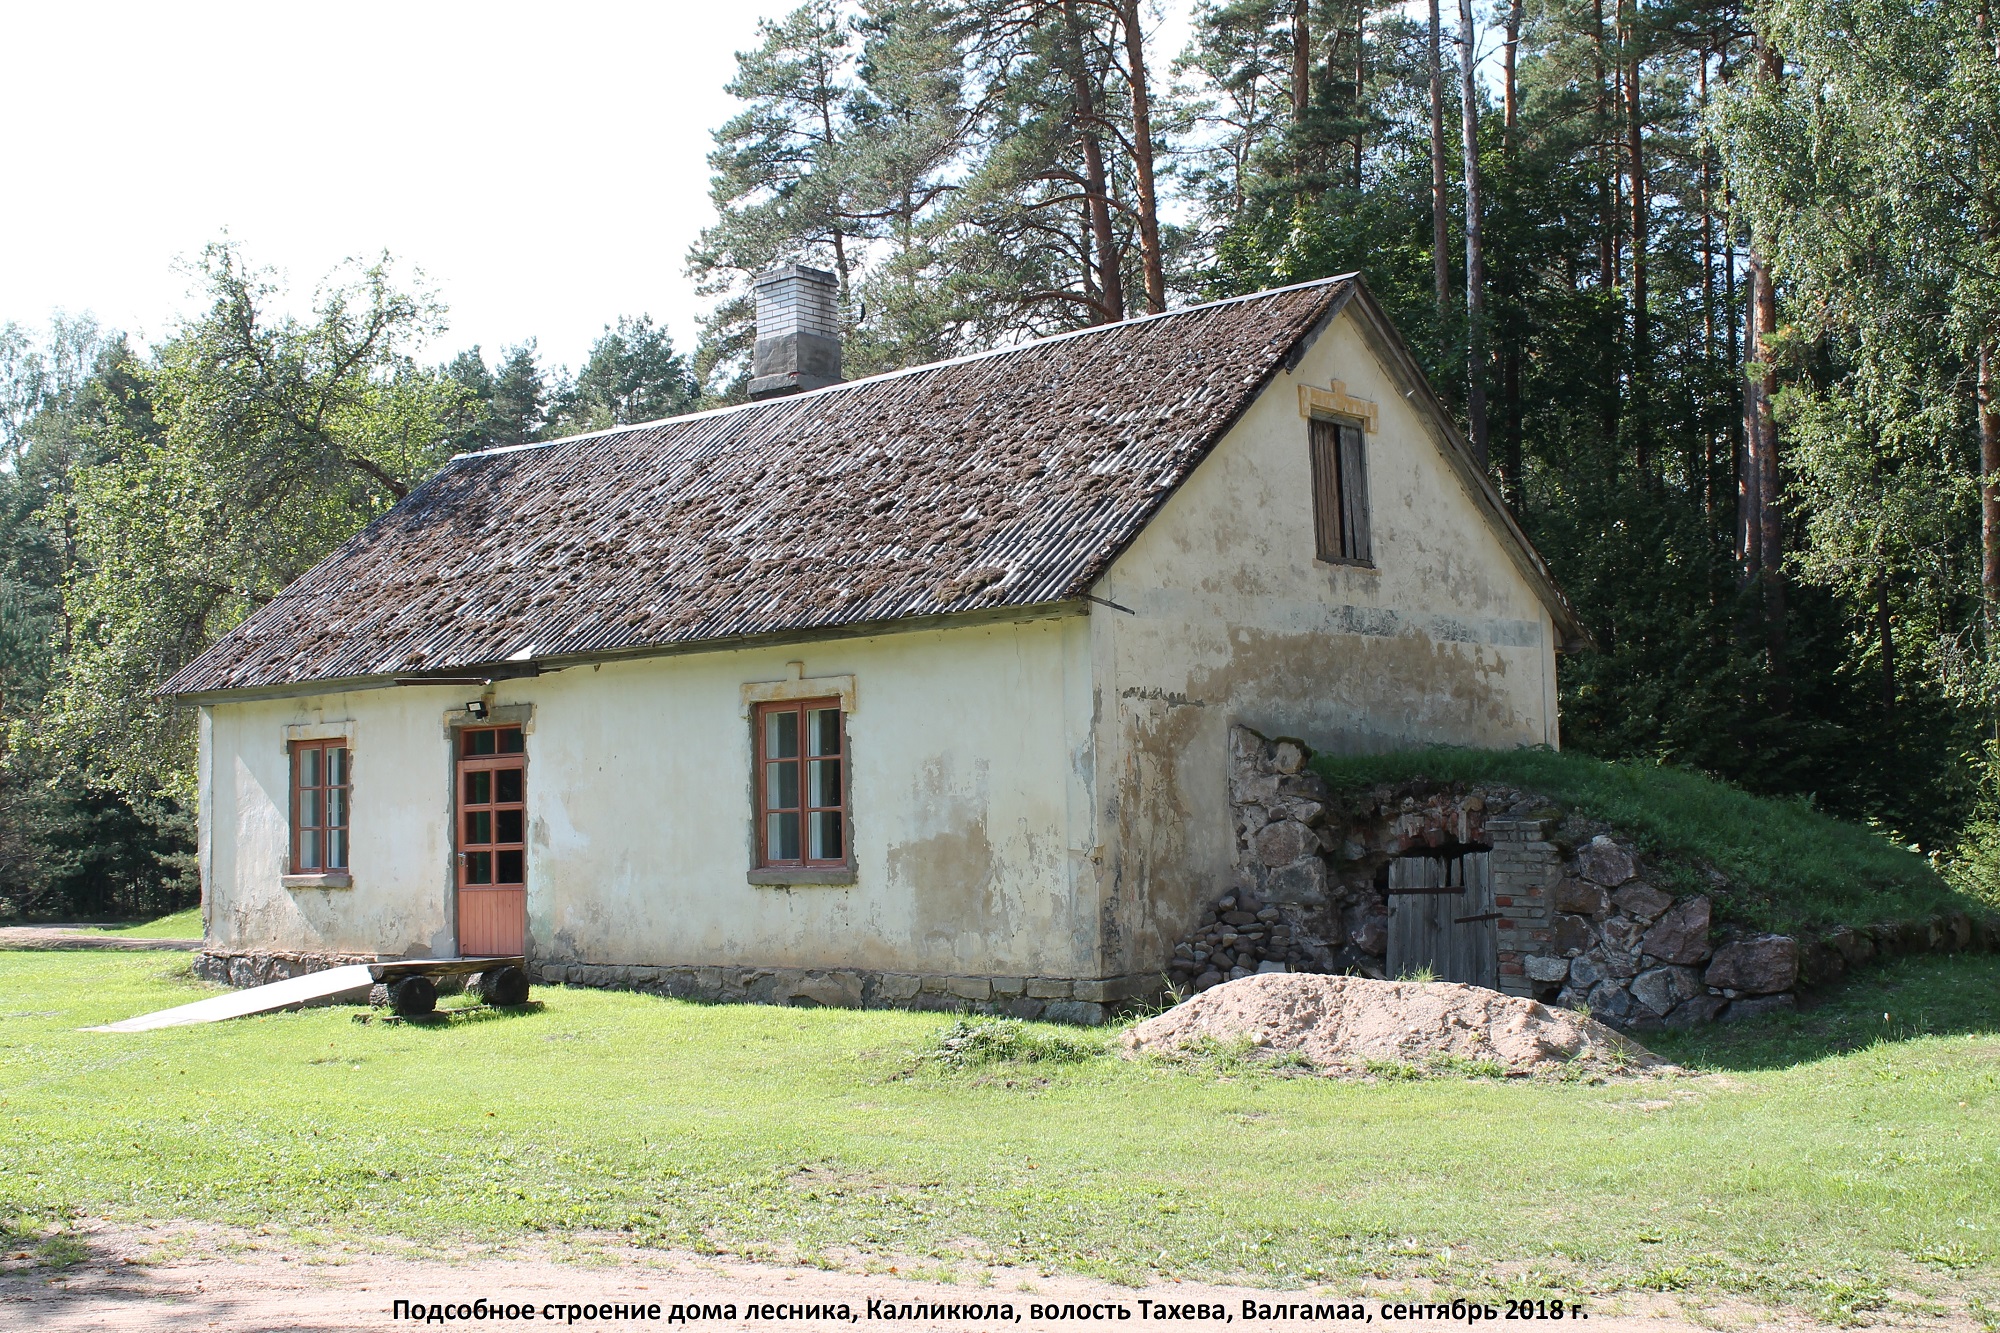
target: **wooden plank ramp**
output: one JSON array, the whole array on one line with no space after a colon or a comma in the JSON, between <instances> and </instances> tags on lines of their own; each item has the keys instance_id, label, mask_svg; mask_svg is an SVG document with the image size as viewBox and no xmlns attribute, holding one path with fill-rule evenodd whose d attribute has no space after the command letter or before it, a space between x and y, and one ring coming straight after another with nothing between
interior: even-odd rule
<instances>
[{"instance_id":1,"label":"wooden plank ramp","mask_svg":"<svg viewBox=\"0 0 2000 1333\"><path fill-rule=\"evenodd\" d=\"M356 964L328 969L261 986L245 989L113 1023L83 1029L87 1031L126 1033L213 1022L274 1011L305 1004L310 1001L349 998L364 1000L375 980L368 965Z\"/></svg>"}]
</instances>

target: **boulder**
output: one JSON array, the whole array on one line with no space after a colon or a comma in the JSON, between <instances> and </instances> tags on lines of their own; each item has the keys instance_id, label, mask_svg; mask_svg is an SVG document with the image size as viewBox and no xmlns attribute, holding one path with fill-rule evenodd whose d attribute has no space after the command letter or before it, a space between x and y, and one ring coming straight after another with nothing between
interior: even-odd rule
<instances>
[{"instance_id":1,"label":"boulder","mask_svg":"<svg viewBox=\"0 0 2000 1333\"><path fill-rule=\"evenodd\" d=\"M1708 986L1734 990L1748 995L1767 995L1790 990L1798 980L1799 951L1796 940L1786 936L1767 935L1728 944L1717 950L1704 978Z\"/></svg>"},{"instance_id":2,"label":"boulder","mask_svg":"<svg viewBox=\"0 0 2000 1333\"><path fill-rule=\"evenodd\" d=\"M1633 882L1621 888L1611 895L1611 901L1627 916L1649 923L1658 918L1673 902L1672 896L1641 882Z\"/></svg>"},{"instance_id":3,"label":"boulder","mask_svg":"<svg viewBox=\"0 0 2000 1333\"><path fill-rule=\"evenodd\" d=\"M1318 837L1305 825L1289 818L1265 825L1252 838L1251 843L1258 860L1268 867L1286 866L1317 850L1319 846Z\"/></svg>"},{"instance_id":4,"label":"boulder","mask_svg":"<svg viewBox=\"0 0 2000 1333\"><path fill-rule=\"evenodd\" d=\"M1630 981L1630 993L1638 1003L1659 1017L1665 1017L1681 1003L1704 993L1703 983L1692 968L1676 966L1662 966L1641 972Z\"/></svg>"},{"instance_id":5,"label":"boulder","mask_svg":"<svg viewBox=\"0 0 2000 1333\"><path fill-rule=\"evenodd\" d=\"M1756 997L1740 998L1730 1003L1722 1016L1724 1021L1736 1021L1764 1017L1772 1014L1796 1012L1796 998L1789 994L1781 994Z\"/></svg>"},{"instance_id":6,"label":"boulder","mask_svg":"<svg viewBox=\"0 0 2000 1333\"><path fill-rule=\"evenodd\" d=\"M1591 990L1589 1002L1591 1016L1602 1021L1617 1023L1627 1022L1633 1016L1634 1004L1632 997L1622 984L1614 981L1603 981Z\"/></svg>"},{"instance_id":7,"label":"boulder","mask_svg":"<svg viewBox=\"0 0 2000 1333\"><path fill-rule=\"evenodd\" d=\"M1623 980L1633 977L1638 969L1636 963L1627 955L1610 953L1600 948L1589 950L1570 961L1570 975L1572 984L1590 988L1606 980Z\"/></svg>"},{"instance_id":8,"label":"boulder","mask_svg":"<svg viewBox=\"0 0 2000 1333\"><path fill-rule=\"evenodd\" d=\"M1596 942L1596 934L1589 921L1580 915L1559 914L1554 917L1552 947L1556 953L1569 957L1591 948Z\"/></svg>"},{"instance_id":9,"label":"boulder","mask_svg":"<svg viewBox=\"0 0 2000 1333\"><path fill-rule=\"evenodd\" d=\"M1287 739L1276 742L1270 753L1270 764L1277 772L1288 775L1297 773L1304 767L1310 753L1302 743Z\"/></svg>"},{"instance_id":10,"label":"boulder","mask_svg":"<svg viewBox=\"0 0 2000 1333\"><path fill-rule=\"evenodd\" d=\"M1635 953L1640 951L1640 939L1645 929L1642 924L1620 914L1609 919L1599 929L1607 949Z\"/></svg>"},{"instance_id":11,"label":"boulder","mask_svg":"<svg viewBox=\"0 0 2000 1333\"><path fill-rule=\"evenodd\" d=\"M1708 956L1711 919L1711 901L1705 894L1682 900L1665 911L1639 940L1642 951L1670 964L1692 966Z\"/></svg>"},{"instance_id":12,"label":"boulder","mask_svg":"<svg viewBox=\"0 0 2000 1333\"><path fill-rule=\"evenodd\" d=\"M1579 850L1576 857L1578 872L1584 879L1608 889L1617 887L1634 878L1637 872L1635 860L1631 852L1620 846L1606 835L1599 835Z\"/></svg>"},{"instance_id":13,"label":"boulder","mask_svg":"<svg viewBox=\"0 0 2000 1333\"><path fill-rule=\"evenodd\" d=\"M1799 984L1810 987L1823 986L1839 979L1847 968L1840 952L1824 940L1809 940L1801 945L1799 965Z\"/></svg>"},{"instance_id":14,"label":"boulder","mask_svg":"<svg viewBox=\"0 0 2000 1333\"><path fill-rule=\"evenodd\" d=\"M1683 1001L1665 1018L1664 1025L1670 1029L1688 1028L1712 1023L1728 1002L1720 996L1709 995L1704 993Z\"/></svg>"},{"instance_id":15,"label":"boulder","mask_svg":"<svg viewBox=\"0 0 2000 1333\"><path fill-rule=\"evenodd\" d=\"M1265 878L1264 889L1266 895L1273 901L1307 905L1318 905L1327 901L1328 877L1325 861L1315 855L1309 855L1269 871Z\"/></svg>"},{"instance_id":16,"label":"boulder","mask_svg":"<svg viewBox=\"0 0 2000 1333\"><path fill-rule=\"evenodd\" d=\"M1866 931L1858 931L1846 926L1839 926L1824 937L1827 945L1838 953L1845 965L1850 968L1869 962L1875 955L1874 938Z\"/></svg>"},{"instance_id":17,"label":"boulder","mask_svg":"<svg viewBox=\"0 0 2000 1333\"><path fill-rule=\"evenodd\" d=\"M1559 882L1553 894L1553 905L1556 911L1574 913L1586 917L1599 915L1608 910L1608 898L1603 887L1572 877L1567 877Z\"/></svg>"},{"instance_id":18,"label":"boulder","mask_svg":"<svg viewBox=\"0 0 2000 1333\"><path fill-rule=\"evenodd\" d=\"M1529 980L1542 983L1553 983L1565 981L1569 975L1570 963L1566 957L1529 954L1523 959L1524 971Z\"/></svg>"}]
</instances>

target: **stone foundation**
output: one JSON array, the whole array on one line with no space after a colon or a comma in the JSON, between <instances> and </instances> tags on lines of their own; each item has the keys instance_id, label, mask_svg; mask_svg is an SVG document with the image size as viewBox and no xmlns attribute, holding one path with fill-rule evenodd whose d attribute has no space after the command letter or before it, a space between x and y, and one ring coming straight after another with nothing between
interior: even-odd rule
<instances>
[{"instance_id":1,"label":"stone foundation","mask_svg":"<svg viewBox=\"0 0 2000 1333\"><path fill-rule=\"evenodd\" d=\"M976 1013L1085 1025L1102 1024L1122 1010L1163 998L1162 978L1157 973L1090 979L899 973L838 969L611 965L530 961L527 968L532 982L633 990L687 1000L768 1004L798 1007L884 1008ZM203 951L194 959L193 972L204 979L242 987L261 985L338 966L382 961L378 956L322 953Z\"/></svg>"}]
</instances>

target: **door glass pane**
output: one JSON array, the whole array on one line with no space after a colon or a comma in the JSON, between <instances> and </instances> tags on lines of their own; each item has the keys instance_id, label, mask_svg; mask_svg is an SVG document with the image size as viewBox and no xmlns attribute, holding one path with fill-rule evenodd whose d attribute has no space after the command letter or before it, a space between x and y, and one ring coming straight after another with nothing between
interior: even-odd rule
<instances>
[{"instance_id":1,"label":"door glass pane","mask_svg":"<svg viewBox=\"0 0 2000 1333\"><path fill-rule=\"evenodd\" d=\"M813 710L807 713L808 727L808 755L835 755L841 753L841 714L838 708Z\"/></svg>"},{"instance_id":2,"label":"door glass pane","mask_svg":"<svg viewBox=\"0 0 2000 1333\"><path fill-rule=\"evenodd\" d=\"M810 846L809 857L815 860L839 860L844 858L842 815L837 811L820 811L809 814Z\"/></svg>"},{"instance_id":3,"label":"door glass pane","mask_svg":"<svg viewBox=\"0 0 2000 1333\"><path fill-rule=\"evenodd\" d=\"M299 786L306 787L322 785L320 774L322 751L317 747L302 748L298 753L299 777Z\"/></svg>"},{"instance_id":4,"label":"door glass pane","mask_svg":"<svg viewBox=\"0 0 2000 1333\"><path fill-rule=\"evenodd\" d=\"M840 761L836 759L808 761L808 804L817 807L832 807L841 805Z\"/></svg>"},{"instance_id":5,"label":"door glass pane","mask_svg":"<svg viewBox=\"0 0 2000 1333\"><path fill-rule=\"evenodd\" d=\"M495 770L495 801L500 802L520 802L523 798L523 771L517 768Z\"/></svg>"},{"instance_id":6,"label":"door glass pane","mask_svg":"<svg viewBox=\"0 0 2000 1333\"><path fill-rule=\"evenodd\" d=\"M316 829L301 828L299 835L299 869L303 871L317 870L321 868L320 850L320 835Z\"/></svg>"},{"instance_id":7,"label":"door glass pane","mask_svg":"<svg viewBox=\"0 0 2000 1333\"><path fill-rule=\"evenodd\" d=\"M470 804L491 804L491 781L492 775L490 771L478 771L465 774L465 803Z\"/></svg>"},{"instance_id":8,"label":"door glass pane","mask_svg":"<svg viewBox=\"0 0 2000 1333\"><path fill-rule=\"evenodd\" d=\"M326 822L321 818L322 806L322 791L317 789L307 789L299 792L299 822L302 827L321 827Z\"/></svg>"},{"instance_id":9,"label":"door glass pane","mask_svg":"<svg viewBox=\"0 0 2000 1333\"><path fill-rule=\"evenodd\" d=\"M343 788L333 787L327 789L325 793L327 812L326 824L330 827L343 827L347 824L346 793Z\"/></svg>"},{"instance_id":10,"label":"door glass pane","mask_svg":"<svg viewBox=\"0 0 2000 1333\"><path fill-rule=\"evenodd\" d=\"M524 852L520 849L498 851L496 855L496 883L507 884L519 884L523 882Z\"/></svg>"},{"instance_id":11,"label":"door glass pane","mask_svg":"<svg viewBox=\"0 0 2000 1333\"><path fill-rule=\"evenodd\" d=\"M494 841L500 843L523 843L523 811L518 809L504 809L496 812L496 834Z\"/></svg>"},{"instance_id":12,"label":"door glass pane","mask_svg":"<svg viewBox=\"0 0 2000 1333\"><path fill-rule=\"evenodd\" d=\"M498 732L498 752L503 753L522 753L524 749L524 735L520 728L509 728Z\"/></svg>"},{"instance_id":13,"label":"door glass pane","mask_svg":"<svg viewBox=\"0 0 2000 1333\"><path fill-rule=\"evenodd\" d=\"M463 752L469 756L478 756L494 754L495 734L489 730L464 732L465 747Z\"/></svg>"},{"instance_id":14,"label":"door glass pane","mask_svg":"<svg viewBox=\"0 0 2000 1333\"><path fill-rule=\"evenodd\" d=\"M767 814L767 858L772 861L795 861L799 859L799 815L795 812Z\"/></svg>"},{"instance_id":15,"label":"door glass pane","mask_svg":"<svg viewBox=\"0 0 2000 1333\"><path fill-rule=\"evenodd\" d=\"M466 852L466 881L471 884L488 884L492 882L491 852L486 851Z\"/></svg>"},{"instance_id":16,"label":"door glass pane","mask_svg":"<svg viewBox=\"0 0 2000 1333\"><path fill-rule=\"evenodd\" d=\"M770 712L766 715L765 752L766 759L790 758L798 755L798 731L799 715L794 711Z\"/></svg>"},{"instance_id":17,"label":"door glass pane","mask_svg":"<svg viewBox=\"0 0 2000 1333\"><path fill-rule=\"evenodd\" d=\"M799 805L798 768L797 761L766 764L766 807L773 810L795 808Z\"/></svg>"},{"instance_id":18,"label":"door glass pane","mask_svg":"<svg viewBox=\"0 0 2000 1333\"><path fill-rule=\"evenodd\" d=\"M327 865L328 869L344 869L348 866L347 851L348 834L344 829L336 829L327 834L329 850Z\"/></svg>"},{"instance_id":19,"label":"door glass pane","mask_svg":"<svg viewBox=\"0 0 2000 1333\"><path fill-rule=\"evenodd\" d=\"M347 774L347 752L344 747L330 747L325 751L327 780L328 785L346 785L348 781Z\"/></svg>"},{"instance_id":20,"label":"door glass pane","mask_svg":"<svg viewBox=\"0 0 2000 1333\"><path fill-rule=\"evenodd\" d=\"M465 841L468 845L492 843L492 813L486 810L468 811L465 817Z\"/></svg>"}]
</instances>

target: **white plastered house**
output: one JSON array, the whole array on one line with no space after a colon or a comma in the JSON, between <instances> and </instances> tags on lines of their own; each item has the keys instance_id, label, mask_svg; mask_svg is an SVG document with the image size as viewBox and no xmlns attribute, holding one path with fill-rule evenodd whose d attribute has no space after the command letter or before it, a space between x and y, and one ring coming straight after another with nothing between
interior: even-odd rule
<instances>
[{"instance_id":1,"label":"white plastered house","mask_svg":"<svg viewBox=\"0 0 2000 1333\"><path fill-rule=\"evenodd\" d=\"M1228 729L1235 722L1342 751L1421 745L1557 745L1557 653L1582 634L1574 616L1361 281L1349 276L1182 310L944 363L594 435L462 456L179 673L165 689L200 707L200 852L208 974L244 982L339 960L523 952L541 979L636 985L691 995L830 1004L961 1004L1081 1020L1157 986L1167 952L1231 873ZM777 364L785 337L817 335L807 319L760 342L760 363Z\"/></svg>"}]
</instances>

